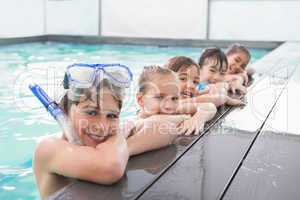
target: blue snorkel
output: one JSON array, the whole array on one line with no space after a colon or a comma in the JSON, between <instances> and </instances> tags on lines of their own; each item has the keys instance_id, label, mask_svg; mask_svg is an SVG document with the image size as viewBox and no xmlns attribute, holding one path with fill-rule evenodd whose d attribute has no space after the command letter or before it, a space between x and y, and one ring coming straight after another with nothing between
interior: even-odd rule
<instances>
[{"instance_id":1,"label":"blue snorkel","mask_svg":"<svg viewBox=\"0 0 300 200\"><path fill-rule=\"evenodd\" d=\"M32 85L29 85L29 88L32 92L38 99L52 116L55 119L57 119L57 116L61 115L63 111L59 108L57 104L52 100L50 98L42 88L36 84Z\"/></svg>"},{"instance_id":2,"label":"blue snorkel","mask_svg":"<svg viewBox=\"0 0 300 200\"><path fill-rule=\"evenodd\" d=\"M29 85L29 88L37 99L41 102L46 109L59 124L63 130L69 142L74 144L81 145L81 143L79 139L75 133L68 119L68 118L62 110L57 104L55 101L51 100L49 96L47 94L39 85L35 84L31 85Z\"/></svg>"}]
</instances>

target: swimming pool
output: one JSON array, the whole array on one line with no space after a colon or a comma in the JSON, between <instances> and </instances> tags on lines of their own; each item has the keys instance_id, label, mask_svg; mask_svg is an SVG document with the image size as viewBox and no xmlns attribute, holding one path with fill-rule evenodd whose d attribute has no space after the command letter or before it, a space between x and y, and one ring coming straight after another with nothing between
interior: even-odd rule
<instances>
[{"instance_id":1,"label":"swimming pool","mask_svg":"<svg viewBox=\"0 0 300 200\"><path fill-rule=\"evenodd\" d=\"M112 45L98 45L70 44L48 42L44 43L35 43L5 46L0 46L0 68L1 72L0 89L0 183L0 200L13 199L38 199L38 192L36 188L32 171L32 157L36 143L42 136L59 132L59 128L55 121L45 111L37 101L33 98L28 89L28 84L34 82L38 83L52 96L59 96L59 88L64 68L69 63L77 62L100 63L121 63L130 66L134 74L135 80L142 68L142 66L154 64L163 64L171 57L178 55L183 55L191 57L197 60L202 50L199 48L163 48L148 46ZM134 97L134 84L128 91L122 115L123 118L130 118L134 116L136 109ZM252 61L253 62L268 53L268 50L256 49L251 49Z\"/></svg>"}]
</instances>

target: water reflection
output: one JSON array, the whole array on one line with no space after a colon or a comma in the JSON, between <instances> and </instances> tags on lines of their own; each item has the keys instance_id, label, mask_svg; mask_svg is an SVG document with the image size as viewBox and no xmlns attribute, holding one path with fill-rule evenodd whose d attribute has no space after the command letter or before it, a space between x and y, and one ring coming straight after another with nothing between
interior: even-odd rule
<instances>
[{"instance_id":1,"label":"water reflection","mask_svg":"<svg viewBox=\"0 0 300 200\"><path fill-rule=\"evenodd\" d=\"M178 153L178 145L174 145L155 151L143 154L143 155L136 156L130 159L125 177L126 179L122 188L122 195L126 197L130 197L134 195L139 191L143 189L152 182L153 182L155 177L159 175L165 167L167 167L175 158Z\"/></svg>"}]
</instances>

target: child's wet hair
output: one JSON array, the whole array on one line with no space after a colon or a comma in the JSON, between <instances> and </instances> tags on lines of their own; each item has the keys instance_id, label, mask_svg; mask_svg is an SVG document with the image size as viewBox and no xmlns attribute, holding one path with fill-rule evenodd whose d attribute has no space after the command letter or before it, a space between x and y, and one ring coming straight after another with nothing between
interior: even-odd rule
<instances>
[{"instance_id":1,"label":"child's wet hair","mask_svg":"<svg viewBox=\"0 0 300 200\"><path fill-rule=\"evenodd\" d=\"M191 66L196 66L198 73L199 73L200 68L198 64L192 59L188 57L184 56L176 56L172 58L171 58L165 66L167 68L175 72L177 72L182 68L187 68Z\"/></svg>"},{"instance_id":2,"label":"child's wet hair","mask_svg":"<svg viewBox=\"0 0 300 200\"><path fill-rule=\"evenodd\" d=\"M231 45L227 48L226 53L226 55L229 56L236 53L242 52L247 55L248 59L248 63L250 61L251 57L251 55L248 49L244 46L238 43L235 43Z\"/></svg>"},{"instance_id":3,"label":"child's wet hair","mask_svg":"<svg viewBox=\"0 0 300 200\"><path fill-rule=\"evenodd\" d=\"M204 49L199 59L199 61L198 63L200 67L200 69L209 62L214 62L213 65L217 67L216 69L220 72L226 72L228 67L228 63L227 58L225 54L221 49L216 47L211 47L213 48L208 48Z\"/></svg>"},{"instance_id":4,"label":"child's wet hair","mask_svg":"<svg viewBox=\"0 0 300 200\"><path fill-rule=\"evenodd\" d=\"M146 84L147 86L147 82L149 82L153 80L153 76L156 75L174 75L176 78L176 76L173 71L167 68L162 67L157 65L154 65L150 66L146 66L144 67L142 72L139 77L138 82L138 92L145 93L146 89L147 89Z\"/></svg>"},{"instance_id":5,"label":"child's wet hair","mask_svg":"<svg viewBox=\"0 0 300 200\"><path fill-rule=\"evenodd\" d=\"M110 83L109 80L105 79L104 79L97 85L96 89L97 95L97 103L99 103L99 96L102 94L100 94L103 88L107 88L111 93L111 94L118 104L118 107L121 111L123 100L123 94L122 89ZM81 101L75 101L68 98L68 90L64 95L59 103L59 107L67 114L68 114L70 109L73 104L77 105ZM83 89L82 91L84 94L86 98L86 100L91 99L92 99L92 95L90 89Z\"/></svg>"}]
</instances>

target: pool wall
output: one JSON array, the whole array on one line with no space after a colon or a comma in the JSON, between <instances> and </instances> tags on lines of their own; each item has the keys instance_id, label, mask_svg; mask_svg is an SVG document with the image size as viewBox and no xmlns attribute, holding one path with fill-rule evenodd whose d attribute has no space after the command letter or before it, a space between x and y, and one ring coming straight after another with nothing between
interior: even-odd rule
<instances>
[{"instance_id":1,"label":"pool wall","mask_svg":"<svg viewBox=\"0 0 300 200\"><path fill-rule=\"evenodd\" d=\"M18 38L18 41L27 41L28 36L31 42L37 35L45 40L50 39L64 41L75 40L81 42L123 43L130 44L158 44L172 46L200 46L214 44L216 40L218 44L231 43L236 41L247 42L249 47L258 47L262 46L272 48L278 46L277 42L300 40L299 19L300 2L293 0L289 1L277 0L260 1L256 0L188 0L184 2L177 0L154 1L140 0L131 0L130 3L116 0L30 0L23 2L16 0L0 1L0 37L3 43L13 42L12 38Z\"/></svg>"}]
</instances>

